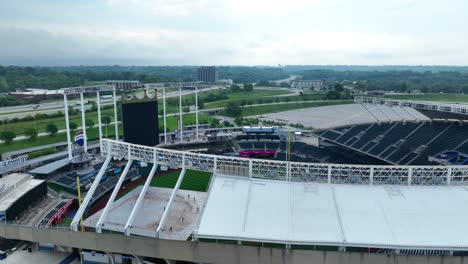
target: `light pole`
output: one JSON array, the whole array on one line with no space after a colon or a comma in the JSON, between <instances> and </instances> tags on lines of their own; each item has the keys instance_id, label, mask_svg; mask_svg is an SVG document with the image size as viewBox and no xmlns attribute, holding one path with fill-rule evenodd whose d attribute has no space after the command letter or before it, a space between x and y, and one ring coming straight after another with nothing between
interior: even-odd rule
<instances>
[{"instance_id":1,"label":"light pole","mask_svg":"<svg viewBox=\"0 0 468 264\"><path fill-rule=\"evenodd\" d=\"M182 101L181 86L179 86L179 114L180 130L180 141L183 142L183 125L182 108Z\"/></svg>"},{"instance_id":2,"label":"light pole","mask_svg":"<svg viewBox=\"0 0 468 264\"><path fill-rule=\"evenodd\" d=\"M167 129L166 112L166 102L165 91L165 87L163 87L163 111L164 127L164 143L167 144Z\"/></svg>"}]
</instances>

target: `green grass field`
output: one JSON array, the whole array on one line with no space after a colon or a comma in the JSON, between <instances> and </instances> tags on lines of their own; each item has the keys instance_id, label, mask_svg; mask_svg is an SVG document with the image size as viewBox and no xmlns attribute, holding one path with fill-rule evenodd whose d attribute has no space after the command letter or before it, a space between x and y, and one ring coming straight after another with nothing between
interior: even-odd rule
<instances>
[{"instance_id":1,"label":"green grass field","mask_svg":"<svg viewBox=\"0 0 468 264\"><path fill-rule=\"evenodd\" d=\"M207 192L212 173L209 172L198 171L192 170L187 170L183 180L179 189L186 190L202 192ZM153 177L150 186L164 188L168 188L172 189L174 188L179 177L181 171L174 171L165 174ZM116 199L117 200L123 197L130 192L145 183L141 183L125 190L120 192Z\"/></svg>"},{"instance_id":2,"label":"green grass field","mask_svg":"<svg viewBox=\"0 0 468 264\"><path fill-rule=\"evenodd\" d=\"M187 170L183 180L179 189L197 191L202 192L207 192L209 182L212 174L209 172L197 171L191 170ZM157 187L168 188L174 188L179 177L181 171L175 171L156 177L152 178L151 186Z\"/></svg>"},{"instance_id":3,"label":"green grass field","mask_svg":"<svg viewBox=\"0 0 468 264\"><path fill-rule=\"evenodd\" d=\"M255 100L259 98L272 97L272 96L290 94L292 93L290 91L275 89L271 89L273 90L252 90L254 91L248 93L244 92L229 93L228 95L228 99L223 100L214 102L206 103L205 106L207 108L218 108L223 107L227 105L227 103L232 102L239 103L243 100L245 100L251 103L255 103Z\"/></svg>"},{"instance_id":4,"label":"green grass field","mask_svg":"<svg viewBox=\"0 0 468 264\"><path fill-rule=\"evenodd\" d=\"M179 115L174 115L176 116L168 116L167 119L167 125L168 131L173 131L177 129L178 127L178 123ZM196 115L192 113L190 114L183 114L182 120L184 125L184 126L189 125L195 125ZM214 118L204 114L199 113L199 124L210 124ZM164 123L163 118L159 117L159 125L163 127Z\"/></svg>"},{"instance_id":5,"label":"green grass field","mask_svg":"<svg viewBox=\"0 0 468 264\"><path fill-rule=\"evenodd\" d=\"M312 107L325 106L329 105L348 104L353 102L350 100L339 100L335 101L310 102L296 103L280 104L262 105L250 107L244 107L241 115L245 117L248 116L258 115L265 114L293 110Z\"/></svg>"},{"instance_id":6,"label":"green grass field","mask_svg":"<svg viewBox=\"0 0 468 264\"><path fill-rule=\"evenodd\" d=\"M397 95L387 95L384 97L389 98L404 100L412 100L425 101L446 102L451 102L468 103L468 95L456 94L452 94L442 93L444 94L436 93L430 93L426 94L419 94L413 95L409 94Z\"/></svg>"}]
</instances>

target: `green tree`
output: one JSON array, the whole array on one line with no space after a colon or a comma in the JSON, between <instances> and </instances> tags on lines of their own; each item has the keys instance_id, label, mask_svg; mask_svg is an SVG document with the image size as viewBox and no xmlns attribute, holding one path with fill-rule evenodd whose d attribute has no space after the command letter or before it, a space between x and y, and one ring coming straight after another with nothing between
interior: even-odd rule
<instances>
[{"instance_id":1,"label":"green tree","mask_svg":"<svg viewBox=\"0 0 468 264\"><path fill-rule=\"evenodd\" d=\"M73 115L76 114L76 110L72 107L74 106L68 106L68 113L69 115Z\"/></svg>"},{"instance_id":2,"label":"green tree","mask_svg":"<svg viewBox=\"0 0 468 264\"><path fill-rule=\"evenodd\" d=\"M239 85L233 84L230 86L230 91L233 92L239 92L241 91L241 87Z\"/></svg>"},{"instance_id":3,"label":"green tree","mask_svg":"<svg viewBox=\"0 0 468 264\"><path fill-rule=\"evenodd\" d=\"M213 129L214 128L218 127L219 123L219 121L215 118L213 119L212 120L210 125Z\"/></svg>"},{"instance_id":4,"label":"green tree","mask_svg":"<svg viewBox=\"0 0 468 264\"><path fill-rule=\"evenodd\" d=\"M336 82L333 86L334 90L340 92L344 90L342 89L344 89L342 84L338 82Z\"/></svg>"},{"instance_id":5,"label":"green tree","mask_svg":"<svg viewBox=\"0 0 468 264\"><path fill-rule=\"evenodd\" d=\"M253 90L253 84L249 83L245 83L243 86L243 90L246 92L254 91Z\"/></svg>"},{"instance_id":6,"label":"green tree","mask_svg":"<svg viewBox=\"0 0 468 264\"><path fill-rule=\"evenodd\" d=\"M341 94L341 99L351 99L351 91L348 89L344 89L342 93Z\"/></svg>"},{"instance_id":7,"label":"green tree","mask_svg":"<svg viewBox=\"0 0 468 264\"><path fill-rule=\"evenodd\" d=\"M101 120L103 124L108 125L111 123L111 117L107 115L105 115L101 117Z\"/></svg>"},{"instance_id":8,"label":"green tree","mask_svg":"<svg viewBox=\"0 0 468 264\"><path fill-rule=\"evenodd\" d=\"M204 109L205 105L204 107L204 103L199 97L198 102L198 110Z\"/></svg>"},{"instance_id":9,"label":"green tree","mask_svg":"<svg viewBox=\"0 0 468 264\"><path fill-rule=\"evenodd\" d=\"M236 118L236 117L240 117L242 114L242 109L239 104L238 104L234 102L229 102L226 108L225 109L225 114L228 116Z\"/></svg>"},{"instance_id":10,"label":"green tree","mask_svg":"<svg viewBox=\"0 0 468 264\"><path fill-rule=\"evenodd\" d=\"M341 93L337 91L328 91L326 95L326 100L336 100L340 99L341 95Z\"/></svg>"},{"instance_id":11,"label":"green tree","mask_svg":"<svg viewBox=\"0 0 468 264\"><path fill-rule=\"evenodd\" d=\"M26 128L24 131L25 135L30 139L32 140L36 140L38 136L38 131L34 128Z\"/></svg>"},{"instance_id":12,"label":"green tree","mask_svg":"<svg viewBox=\"0 0 468 264\"><path fill-rule=\"evenodd\" d=\"M46 130L49 134L49 135L53 136L57 134L58 130L57 125L53 123L49 123L48 125L47 123Z\"/></svg>"},{"instance_id":13,"label":"green tree","mask_svg":"<svg viewBox=\"0 0 468 264\"><path fill-rule=\"evenodd\" d=\"M182 109L183 112L187 113L191 110L190 109L188 106L184 106Z\"/></svg>"},{"instance_id":14,"label":"green tree","mask_svg":"<svg viewBox=\"0 0 468 264\"><path fill-rule=\"evenodd\" d=\"M429 93L430 91L429 87L426 85L425 85L421 88L421 92L424 93Z\"/></svg>"},{"instance_id":15,"label":"green tree","mask_svg":"<svg viewBox=\"0 0 468 264\"><path fill-rule=\"evenodd\" d=\"M400 92L405 93L405 92L409 92L409 90L407 85L405 82L401 84L400 88Z\"/></svg>"},{"instance_id":16,"label":"green tree","mask_svg":"<svg viewBox=\"0 0 468 264\"><path fill-rule=\"evenodd\" d=\"M77 129L78 127L77 123L73 122L70 122L69 125L71 131L73 131Z\"/></svg>"},{"instance_id":17,"label":"green tree","mask_svg":"<svg viewBox=\"0 0 468 264\"><path fill-rule=\"evenodd\" d=\"M87 128L92 128L94 125L94 121L91 119L86 119L85 122Z\"/></svg>"},{"instance_id":18,"label":"green tree","mask_svg":"<svg viewBox=\"0 0 468 264\"><path fill-rule=\"evenodd\" d=\"M0 140L4 141L6 144L10 144L16 136L16 134L12 131L3 131L1 132L0 133Z\"/></svg>"},{"instance_id":19,"label":"green tree","mask_svg":"<svg viewBox=\"0 0 468 264\"><path fill-rule=\"evenodd\" d=\"M7 92L8 90L8 85L7 81L4 77L0 77L0 92Z\"/></svg>"},{"instance_id":20,"label":"green tree","mask_svg":"<svg viewBox=\"0 0 468 264\"><path fill-rule=\"evenodd\" d=\"M108 126L111 122L111 117L107 115L105 115L101 117L101 120L104 125L105 123L106 131L106 138L108 135Z\"/></svg>"}]
</instances>

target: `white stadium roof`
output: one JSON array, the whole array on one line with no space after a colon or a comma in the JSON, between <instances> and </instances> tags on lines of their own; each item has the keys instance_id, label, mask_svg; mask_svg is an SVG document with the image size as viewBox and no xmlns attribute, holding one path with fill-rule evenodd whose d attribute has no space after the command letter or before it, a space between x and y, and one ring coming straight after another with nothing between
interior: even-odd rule
<instances>
[{"instance_id":1,"label":"white stadium roof","mask_svg":"<svg viewBox=\"0 0 468 264\"><path fill-rule=\"evenodd\" d=\"M300 123L307 127L312 127L318 129L325 129L350 125L374 123L379 122L410 121L429 121L430 119L413 108L409 107L393 106L370 104L345 104L343 105L338 105L317 107L301 109L275 113L264 115L262 119L290 123Z\"/></svg>"},{"instance_id":2,"label":"white stadium roof","mask_svg":"<svg viewBox=\"0 0 468 264\"><path fill-rule=\"evenodd\" d=\"M305 183L269 180L250 180L243 178L216 176L196 236L200 238L225 239L247 241L257 241L277 243L321 245L433 249L468 249L468 236L463 232L468 222L468 212L465 208L468 201L468 188L452 186L437 186L353 185Z\"/></svg>"}]
</instances>

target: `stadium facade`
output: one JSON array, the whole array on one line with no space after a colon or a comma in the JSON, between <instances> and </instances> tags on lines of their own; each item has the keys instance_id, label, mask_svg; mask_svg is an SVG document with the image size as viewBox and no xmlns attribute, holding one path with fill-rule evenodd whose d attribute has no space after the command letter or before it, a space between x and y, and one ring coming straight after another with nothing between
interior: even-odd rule
<instances>
[{"instance_id":1,"label":"stadium facade","mask_svg":"<svg viewBox=\"0 0 468 264\"><path fill-rule=\"evenodd\" d=\"M439 263L463 262L463 256L468 255L468 236L463 232L468 215L463 209L467 200L468 167L457 158L456 162L440 163L428 157L443 159L446 151L463 152L467 139L465 135L465 120L436 120L418 111L420 109L466 116L468 107L457 105L432 104L421 102L404 102L374 101L379 99L357 98L353 107L371 113L366 120L360 116L335 122L298 138L298 146L293 145L278 131L255 128L239 136L238 147L247 151L272 150L273 159L258 159L200 153L136 144L103 138L100 130L100 151L103 161L96 166L86 185L87 192L68 229L55 229L51 226L25 227L9 222L0 224L0 237L18 239L80 249L101 251L110 254L129 254L140 260L144 257L211 263L306 263L312 260L316 263ZM188 178L197 179L190 171L208 172L210 176L206 193L185 190L184 183ZM174 171L179 174L172 188L160 189L151 185L153 178L160 177L160 171ZM64 88L65 110L67 94L98 93L104 91L115 91L112 86ZM339 148L367 158L352 164L341 162L328 149ZM147 177L134 175L136 163L147 165ZM104 185L108 187L98 209L92 208L98 194ZM152 221L143 232L140 227L147 212ZM133 182L139 187L124 195L120 191ZM118 173L110 165L113 160L123 164ZM110 172L114 173L111 184L104 180ZM195 143L200 141L197 126ZM320 142L313 146L310 142Z\"/></svg>"}]
</instances>

